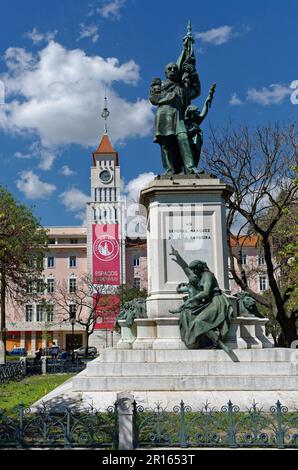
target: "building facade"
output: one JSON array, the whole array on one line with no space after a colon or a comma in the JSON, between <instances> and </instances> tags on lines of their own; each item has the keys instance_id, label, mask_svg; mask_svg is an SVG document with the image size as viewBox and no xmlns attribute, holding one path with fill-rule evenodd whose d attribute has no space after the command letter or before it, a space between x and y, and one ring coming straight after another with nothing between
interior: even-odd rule
<instances>
[{"instance_id":1,"label":"building facade","mask_svg":"<svg viewBox=\"0 0 298 470\"><path fill-rule=\"evenodd\" d=\"M73 328L69 321L70 317L77 315L75 302L71 300L77 293L80 281L88 276L95 285L102 284L106 287L103 293L106 297L113 296L120 285L125 285L129 288L147 289L146 243L125 238L125 203L121 198L121 178L118 154L113 148L107 133L105 132L97 149L92 155L90 200L86 205L86 227L48 227L49 246L43 262L43 272L41 278L36 283L29 285L22 304L14 304L8 301L6 322L7 332L7 347L8 352L15 347L24 347L30 355L38 349L49 347L54 342L64 349L70 349L86 345L86 335L84 327L76 323ZM104 315L100 312L93 332L88 343L97 347L112 345L115 340L113 330L114 316L120 311L114 309L111 318L103 320ZM61 308L61 297L65 297L64 308ZM87 308L84 315L88 315Z\"/></svg>"}]
</instances>

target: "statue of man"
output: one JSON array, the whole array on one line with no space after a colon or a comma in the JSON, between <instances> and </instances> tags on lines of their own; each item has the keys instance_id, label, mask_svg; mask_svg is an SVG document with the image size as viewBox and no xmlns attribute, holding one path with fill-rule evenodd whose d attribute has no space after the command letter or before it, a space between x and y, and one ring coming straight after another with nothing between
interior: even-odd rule
<instances>
[{"instance_id":1,"label":"statue of man","mask_svg":"<svg viewBox=\"0 0 298 470\"><path fill-rule=\"evenodd\" d=\"M154 105L158 106L155 122L155 126L154 141L160 144L162 163L164 168L165 174L177 174L183 171L187 174L197 174L198 171L194 163L193 155L187 131L184 120L185 115L185 111L190 102L200 94L200 88L199 79L194 67L191 63L184 62L181 72L176 63L170 63L166 66L165 71L166 79L158 83L158 79L155 78L152 83L150 93L150 102Z\"/></svg>"}]
</instances>

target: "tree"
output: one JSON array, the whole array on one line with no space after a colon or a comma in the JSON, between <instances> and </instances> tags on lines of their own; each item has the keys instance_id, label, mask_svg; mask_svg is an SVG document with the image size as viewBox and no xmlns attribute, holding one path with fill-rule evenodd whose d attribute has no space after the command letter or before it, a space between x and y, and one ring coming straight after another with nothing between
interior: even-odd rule
<instances>
[{"instance_id":1,"label":"tree","mask_svg":"<svg viewBox=\"0 0 298 470\"><path fill-rule=\"evenodd\" d=\"M234 244L239 245L238 256L234 256L230 242L229 251L231 263L230 268L233 278L242 289L250 293L259 303L272 310L275 318L280 325L284 339L284 345L289 346L293 340L297 339L296 323L297 315L297 309L287 313L286 307L295 289L292 283L284 287L279 280L279 273L275 270L272 238L278 225L285 215L286 211L297 204L297 187L294 168L297 164L298 158L298 151L297 134L294 124L282 126L276 124L250 129L245 125L237 127L230 122L224 129L211 129L209 141L204 150L204 158L206 169L217 176L231 186L233 193L228 199L227 203L228 209L227 220L228 240L234 240ZM260 248L264 254L265 262L272 298L272 303L265 297L251 290L248 285L246 274L241 263L241 251L240 234L257 234ZM235 233L235 224L238 228Z\"/></svg>"},{"instance_id":2,"label":"tree","mask_svg":"<svg viewBox=\"0 0 298 470\"><path fill-rule=\"evenodd\" d=\"M86 356L88 351L89 337L94 331L99 316L114 318L119 310L119 296L109 293L106 286L94 284L90 276L82 276L76 284L75 288L70 289L66 281L56 284L55 291L51 296L51 301L54 302L57 315L61 322L69 322L72 316L76 321L85 331L86 335Z\"/></svg>"},{"instance_id":3,"label":"tree","mask_svg":"<svg viewBox=\"0 0 298 470\"><path fill-rule=\"evenodd\" d=\"M9 297L12 301L21 302L24 300L24 296L25 290L29 282L35 282L39 278L43 268L41 261L47 249L48 241L46 231L41 225L30 209L16 201L13 197L4 187L0 186L0 268L1 288L0 292L1 300L1 336L6 352L6 304Z\"/></svg>"},{"instance_id":4,"label":"tree","mask_svg":"<svg viewBox=\"0 0 298 470\"><path fill-rule=\"evenodd\" d=\"M118 292L121 302L121 307L123 306L125 302L130 301L136 298L147 298L148 294L147 290L145 289L139 289L132 287L131 288L126 286L127 285L123 285L119 287Z\"/></svg>"}]
</instances>

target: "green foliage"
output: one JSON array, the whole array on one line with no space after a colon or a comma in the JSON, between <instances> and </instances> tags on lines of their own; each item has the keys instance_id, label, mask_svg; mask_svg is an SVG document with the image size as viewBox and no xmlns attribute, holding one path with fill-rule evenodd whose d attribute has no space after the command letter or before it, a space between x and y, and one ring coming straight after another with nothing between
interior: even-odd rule
<instances>
[{"instance_id":1,"label":"green foliage","mask_svg":"<svg viewBox=\"0 0 298 470\"><path fill-rule=\"evenodd\" d=\"M29 280L37 279L43 268L40 262L44 255L48 242L46 231L32 213L31 209L22 204L18 203L8 191L4 187L0 186L0 273L5 276L7 287L10 291L18 292L18 288L25 288Z\"/></svg>"},{"instance_id":2,"label":"green foliage","mask_svg":"<svg viewBox=\"0 0 298 470\"><path fill-rule=\"evenodd\" d=\"M136 288L128 288L127 286L123 285L119 287L118 292L120 296L121 300L121 305L124 305L124 303L135 299L136 298L147 298L148 294L147 290L145 289L140 290Z\"/></svg>"}]
</instances>

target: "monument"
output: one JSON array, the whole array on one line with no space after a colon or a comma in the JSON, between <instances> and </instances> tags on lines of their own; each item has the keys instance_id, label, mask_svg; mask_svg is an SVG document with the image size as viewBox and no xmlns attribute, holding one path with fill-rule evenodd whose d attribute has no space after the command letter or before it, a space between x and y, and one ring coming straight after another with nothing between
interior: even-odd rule
<instances>
[{"instance_id":1,"label":"monument","mask_svg":"<svg viewBox=\"0 0 298 470\"><path fill-rule=\"evenodd\" d=\"M279 348L275 349L265 334L266 319L260 316L246 295L232 297L229 290L226 221L226 201L232 189L214 176L206 174L198 168L203 139L200 126L212 103L215 84L211 88L202 110L192 104L192 100L201 96L201 86L193 48L193 39L189 23L179 59L166 65L166 79L153 78L150 89L150 102L157 107L154 135L154 141L160 145L163 174L159 175L141 192L140 203L147 208L148 292L146 307L138 302L127 304L118 320L118 326L121 330L121 339L116 347L104 350L100 357L89 363L86 370L74 377L71 384L60 389L60 394L103 408L112 404L119 392L132 393L137 403L152 407L157 401L170 408L182 400L197 410L207 401L219 407L231 400L244 410L254 399L267 409L278 399L292 410L297 406L297 363L292 361L293 350ZM56 396L52 393L48 400Z\"/></svg>"}]
</instances>

